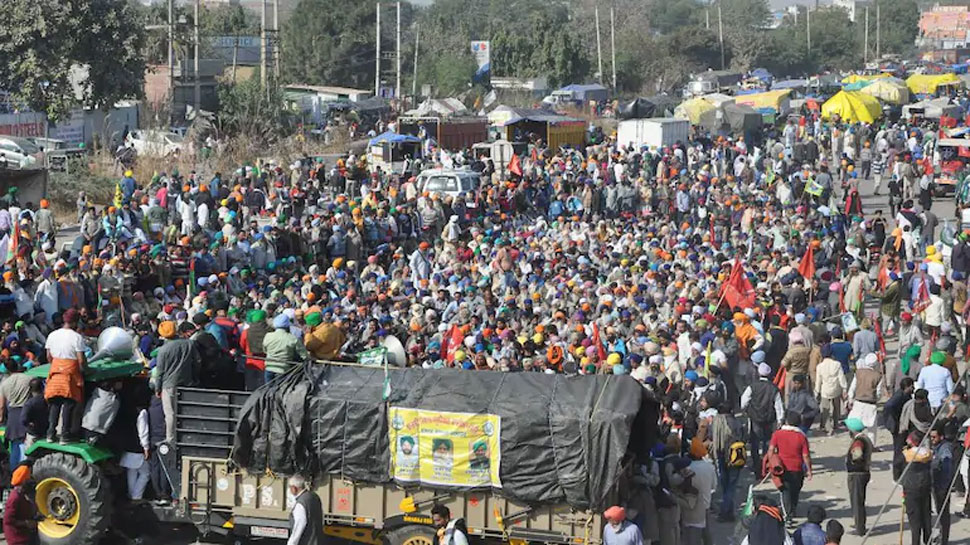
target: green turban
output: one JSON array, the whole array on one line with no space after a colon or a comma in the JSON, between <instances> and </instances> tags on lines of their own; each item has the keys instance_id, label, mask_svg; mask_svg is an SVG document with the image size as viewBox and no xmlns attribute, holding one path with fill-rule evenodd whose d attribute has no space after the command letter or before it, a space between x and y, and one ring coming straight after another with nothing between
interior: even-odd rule
<instances>
[{"instance_id":1,"label":"green turban","mask_svg":"<svg viewBox=\"0 0 970 545\"><path fill-rule=\"evenodd\" d=\"M930 363L939 365L944 362L946 358L943 352L936 351L931 354L930 359Z\"/></svg>"},{"instance_id":2,"label":"green turban","mask_svg":"<svg viewBox=\"0 0 970 545\"><path fill-rule=\"evenodd\" d=\"M257 309L252 311L249 315L247 321L252 324L253 323L258 323L266 320L267 315L266 311L261 309Z\"/></svg>"},{"instance_id":3,"label":"green turban","mask_svg":"<svg viewBox=\"0 0 970 545\"><path fill-rule=\"evenodd\" d=\"M313 312L306 315L304 319L305 323L311 327L315 327L321 324L323 320L322 313L318 312Z\"/></svg>"},{"instance_id":4,"label":"green turban","mask_svg":"<svg viewBox=\"0 0 970 545\"><path fill-rule=\"evenodd\" d=\"M919 345L913 345L906 351L901 361L901 369L904 374L908 375L913 360L919 358L921 350Z\"/></svg>"}]
</instances>

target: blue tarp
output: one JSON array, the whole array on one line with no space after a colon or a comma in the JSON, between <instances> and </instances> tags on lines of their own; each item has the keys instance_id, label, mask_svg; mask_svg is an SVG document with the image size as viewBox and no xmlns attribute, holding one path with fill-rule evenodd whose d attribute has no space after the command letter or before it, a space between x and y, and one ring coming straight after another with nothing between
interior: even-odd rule
<instances>
[{"instance_id":1,"label":"blue tarp","mask_svg":"<svg viewBox=\"0 0 970 545\"><path fill-rule=\"evenodd\" d=\"M598 101L603 101L607 100L609 92L607 88L599 84L570 84L558 90L561 91L567 91L571 93L574 100L585 101L593 100Z\"/></svg>"},{"instance_id":2,"label":"blue tarp","mask_svg":"<svg viewBox=\"0 0 970 545\"><path fill-rule=\"evenodd\" d=\"M763 68L757 68L751 72L751 76L760 79L764 81L768 81L773 79L773 75L767 70Z\"/></svg>"},{"instance_id":3,"label":"blue tarp","mask_svg":"<svg viewBox=\"0 0 970 545\"><path fill-rule=\"evenodd\" d=\"M392 144L403 143L420 143L421 139L415 136L403 134L399 134L391 131L387 131L370 140L368 145L372 146L380 143L387 142Z\"/></svg>"},{"instance_id":4,"label":"blue tarp","mask_svg":"<svg viewBox=\"0 0 970 545\"><path fill-rule=\"evenodd\" d=\"M788 89L802 87L807 87L808 81L804 79L791 79L787 80L777 81L771 85L772 90L781 89Z\"/></svg>"},{"instance_id":5,"label":"blue tarp","mask_svg":"<svg viewBox=\"0 0 970 545\"><path fill-rule=\"evenodd\" d=\"M959 74L964 74L968 72L968 63L962 63L956 64L950 66L952 72Z\"/></svg>"}]
</instances>

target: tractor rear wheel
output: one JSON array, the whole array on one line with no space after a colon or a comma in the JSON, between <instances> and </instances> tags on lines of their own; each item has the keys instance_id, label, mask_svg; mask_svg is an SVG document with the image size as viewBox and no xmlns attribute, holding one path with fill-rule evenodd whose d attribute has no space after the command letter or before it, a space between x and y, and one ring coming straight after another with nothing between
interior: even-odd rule
<instances>
[{"instance_id":1,"label":"tractor rear wheel","mask_svg":"<svg viewBox=\"0 0 970 545\"><path fill-rule=\"evenodd\" d=\"M95 545L108 528L111 508L109 484L99 467L87 463L77 457L62 452L55 452L39 458L34 464L32 473L36 486L36 501L38 509L45 518L37 524L42 545Z\"/></svg>"}]
</instances>

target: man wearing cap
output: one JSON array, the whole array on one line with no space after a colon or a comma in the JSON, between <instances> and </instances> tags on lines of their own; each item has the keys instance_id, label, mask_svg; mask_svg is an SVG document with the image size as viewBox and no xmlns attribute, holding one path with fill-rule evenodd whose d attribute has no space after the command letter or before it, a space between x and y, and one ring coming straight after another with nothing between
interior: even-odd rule
<instances>
[{"instance_id":1,"label":"man wearing cap","mask_svg":"<svg viewBox=\"0 0 970 545\"><path fill-rule=\"evenodd\" d=\"M322 503L319 497L310 487L306 479L298 474L288 478L287 485L289 494L295 499L290 516L290 534L287 541L287 545L317 545L323 542L324 522L322 508Z\"/></svg>"},{"instance_id":2,"label":"man wearing cap","mask_svg":"<svg viewBox=\"0 0 970 545\"><path fill-rule=\"evenodd\" d=\"M741 409L749 418L751 428L749 436L751 444L751 460L756 473L760 472L761 462L761 456L767 452L770 439L776 427L783 422L784 410L781 395L777 387L771 381L772 371L769 365L763 362L764 352L757 352L751 356L753 360L763 360L758 366L758 379L745 389L741 397Z\"/></svg>"},{"instance_id":3,"label":"man wearing cap","mask_svg":"<svg viewBox=\"0 0 970 545\"><path fill-rule=\"evenodd\" d=\"M849 418L844 422L851 434L851 441L845 458L850 503L853 516L855 533L861 536L867 532L866 518L866 490L870 479L871 465L871 458L874 446L865 432L866 427L861 419L855 418Z\"/></svg>"},{"instance_id":4,"label":"man wearing cap","mask_svg":"<svg viewBox=\"0 0 970 545\"><path fill-rule=\"evenodd\" d=\"M272 325L274 329L264 337L263 346L266 353L265 376L265 381L269 382L278 375L284 374L291 368L305 361L309 357L306 348L302 342L290 332L290 319L284 312L274 317Z\"/></svg>"},{"instance_id":5,"label":"man wearing cap","mask_svg":"<svg viewBox=\"0 0 970 545\"><path fill-rule=\"evenodd\" d=\"M65 443L74 439L77 420L74 416L74 410L83 400L85 352L86 348L83 337L76 331L80 314L72 308L63 313L63 327L48 335L46 343L47 359L50 363L45 391L45 399L49 406L50 415L47 440L54 442L59 418L61 422L61 441Z\"/></svg>"},{"instance_id":6,"label":"man wearing cap","mask_svg":"<svg viewBox=\"0 0 970 545\"><path fill-rule=\"evenodd\" d=\"M608 523L603 530L603 545L643 545L642 535L638 527L634 524L626 520L626 513L624 508L617 506L612 506L604 512L604 517Z\"/></svg>"},{"instance_id":7,"label":"man wearing cap","mask_svg":"<svg viewBox=\"0 0 970 545\"><path fill-rule=\"evenodd\" d=\"M916 389L927 389L929 402L932 409L936 412L953 390L955 385L950 371L943 367L946 358L942 352L936 351L930 355L930 362L932 365L925 367L920 371L916 383Z\"/></svg>"},{"instance_id":8,"label":"man wearing cap","mask_svg":"<svg viewBox=\"0 0 970 545\"><path fill-rule=\"evenodd\" d=\"M340 358L342 349L347 340L342 324L338 321L323 323L323 318L321 312L313 312L305 316L304 321L311 328L304 338L304 343L308 352L316 360L336 360Z\"/></svg>"},{"instance_id":9,"label":"man wearing cap","mask_svg":"<svg viewBox=\"0 0 970 545\"><path fill-rule=\"evenodd\" d=\"M174 404L176 388L197 385L199 376L201 360L196 344L189 338L195 330L195 326L190 322L185 322L178 326L177 331L174 322L167 321L160 324L158 330L160 336L165 340L156 357L155 378L157 387L161 389L166 431L166 441L173 445L175 438L175 415Z\"/></svg>"},{"instance_id":10,"label":"man wearing cap","mask_svg":"<svg viewBox=\"0 0 970 545\"><path fill-rule=\"evenodd\" d=\"M33 545L38 542L37 525L39 514L36 504L29 496L26 487L31 478L31 468L27 465L20 465L13 470L11 480L11 488L7 497L3 514L3 531L6 545Z\"/></svg>"},{"instance_id":11,"label":"man wearing cap","mask_svg":"<svg viewBox=\"0 0 970 545\"><path fill-rule=\"evenodd\" d=\"M849 419L859 419L868 430L867 435L872 444L876 445L876 431L877 403L882 398L883 384L882 376L877 369L878 363L878 358L875 353L870 353L857 362L857 369L849 387L848 400L850 407Z\"/></svg>"}]
</instances>

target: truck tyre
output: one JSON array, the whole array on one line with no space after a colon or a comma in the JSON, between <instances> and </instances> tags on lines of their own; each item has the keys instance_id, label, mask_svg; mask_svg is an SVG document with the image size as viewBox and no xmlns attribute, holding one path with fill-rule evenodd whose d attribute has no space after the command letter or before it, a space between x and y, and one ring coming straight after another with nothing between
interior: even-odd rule
<instances>
[{"instance_id":1,"label":"truck tyre","mask_svg":"<svg viewBox=\"0 0 970 545\"><path fill-rule=\"evenodd\" d=\"M388 545L432 545L434 542L435 532L434 528L428 526L414 525L409 525L394 530L385 535L385 543Z\"/></svg>"},{"instance_id":2,"label":"truck tyre","mask_svg":"<svg viewBox=\"0 0 970 545\"><path fill-rule=\"evenodd\" d=\"M39 537L42 545L95 545L109 526L111 505L109 485L99 467L86 463L81 459L65 453L56 452L42 457L35 462L32 471L36 486L36 501L38 509L45 519L38 523Z\"/></svg>"}]
</instances>

